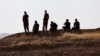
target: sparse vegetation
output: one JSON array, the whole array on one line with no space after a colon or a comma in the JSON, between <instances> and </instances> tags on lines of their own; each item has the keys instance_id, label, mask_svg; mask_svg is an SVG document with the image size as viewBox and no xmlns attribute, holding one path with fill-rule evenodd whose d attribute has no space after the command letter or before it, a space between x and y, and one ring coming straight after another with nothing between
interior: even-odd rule
<instances>
[{"instance_id":1,"label":"sparse vegetation","mask_svg":"<svg viewBox=\"0 0 100 56\"><path fill-rule=\"evenodd\" d=\"M62 36L65 37L72 37L76 38L74 37L78 38L82 38L86 39L91 38L95 39L96 38L100 38L100 33L96 32L88 33L87 31L86 33L80 34L68 33L66 33Z\"/></svg>"},{"instance_id":2,"label":"sparse vegetation","mask_svg":"<svg viewBox=\"0 0 100 56\"><path fill-rule=\"evenodd\" d=\"M49 34L51 33L42 34L42 33L34 35L28 34L30 35L26 35L23 33L21 33L6 37L6 38L0 40L0 56L99 56L100 54L99 55L100 51L100 33L98 32L85 32L80 34L70 33L64 32L66 33L58 32L60 33Z\"/></svg>"}]
</instances>

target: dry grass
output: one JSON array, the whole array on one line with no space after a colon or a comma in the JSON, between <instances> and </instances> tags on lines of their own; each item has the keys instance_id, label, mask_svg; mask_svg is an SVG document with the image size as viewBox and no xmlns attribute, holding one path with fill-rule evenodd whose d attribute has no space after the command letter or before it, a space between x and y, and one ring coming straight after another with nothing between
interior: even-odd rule
<instances>
[{"instance_id":1,"label":"dry grass","mask_svg":"<svg viewBox=\"0 0 100 56\"><path fill-rule=\"evenodd\" d=\"M86 32L81 34L69 33L61 33L62 35L51 36L52 34L47 33L49 36L45 35L45 36L41 34L38 37L38 33L37 35L33 35L33 37L31 34L27 36L26 35L22 33L23 34L18 34L5 38L1 40L2 44L6 44L5 45L1 45L1 42L0 45L0 56L96 56L100 55L100 33L96 32ZM6 45L6 49L5 47ZM29 54L26 54L27 53ZM4 55L1 55L2 54Z\"/></svg>"},{"instance_id":2,"label":"dry grass","mask_svg":"<svg viewBox=\"0 0 100 56\"><path fill-rule=\"evenodd\" d=\"M63 37L69 37L80 38L87 39L92 38L93 39L100 38L100 33L94 32L95 33L91 32L93 33L87 33L89 32L81 34L69 33L64 33Z\"/></svg>"},{"instance_id":3,"label":"dry grass","mask_svg":"<svg viewBox=\"0 0 100 56\"><path fill-rule=\"evenodd\" d=\"M62 36L47 37L45 36L45 37L39 37L35 35L35 36L28 36L26 37L23 35L23 36L21 36L22 38L17 39L17 41L16 41L16 39L15 40L12 40L12 42L10 43L9 48L15 48L15 47L19 47L20 48L20 47L24 47L24 46L30 45L31 47L42 47L42 46L48 47L49 49L50 47L55 47L56 48L58 44L58 46L62 46L68 44L70 45L70 44L76 44L77 45L77 42L78 44L81 44L80 42L81 42L81 40L84 42L82 44L84 43L85 44L86 42L85 41L87 41L87 43L89 43L90 44L91 42L95 42L96 40L100 39L100 33L96 33L95 31L94 33L83 33L83 34L75 34L75 33L64 33L64 34L62 34ZM16 44L15 42L17 42ZM97 39L95 40L95 39ZM24 38L25 37L25 38Z\"/></svg>"},{"instance_id":4,"label":"dry grass","mask_svg":"<svg viewBox=\"0 0 100 56\"><path fill-rule=\"evenodd\" d=\"M9 37L4 39L3 41L6 41L7 44L10 48L18 46L16 47L18 47L26 45L30 45L34 47L35 46L44 46L42 45L52 46L64 44L68 43L66 44L71 43L69 44L76 43L73 41L77 39L81 40L79 39L83 40L82 39L92 40L96 39L100 39L100 33L94 32L90 33L89 31L89 33L87 32L85 33L80 34L70 33L65 33L60 36L56 36L50 37L52 36L48 37L44 36L40 37L41 36L38 37L37 35L31 36L33 35L26 36L23 34L18 35L20 34L16 35L15 35L9 38ZM10 39L11 42L9 42Z\"/></svg>"}]
</instances>

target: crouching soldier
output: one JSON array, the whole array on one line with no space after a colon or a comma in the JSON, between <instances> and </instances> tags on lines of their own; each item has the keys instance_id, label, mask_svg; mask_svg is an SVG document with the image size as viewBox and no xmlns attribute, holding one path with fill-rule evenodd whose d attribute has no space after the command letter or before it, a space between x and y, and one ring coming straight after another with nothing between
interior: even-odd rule
<instances>
[{"instance_id":1,"label":"crouching soldier","mask_svg":"<svg viewBox=\"0 0 100 56\"><path fill-rule=\"evenodd\" d=\"M74 25L72 29L76 31L79 31L80 29L80 23L76 18L74 24Z\"/></svg>"},{"instance_id":2,"label":"crouching soldier","mask_svg":"<svg viewBox=\"0 0 100 56\"><path fill-rule=\"evenodd\" d=\"M72 29L75 33L81 33L80 28L80 23L76 18L74 24L74 25Z\"/></svg>"},{"instance_id":3,"label":"crouching soldier","mask_svg":"<svg viewBox=\"0 0 100 56\"><path fill-rule=\"evenodd\" d=\"M58 30L57 29L58 25L52 21L51 20L50 28L51 26L50 31L50 32L54 32Z\"/></svg>"},{"instance_id":4,"label":"crouching soldier","mask_svg":"<svg viewBox=\"0 0 100 56\"><path fill-rule=\"evenodd\" d=\"M37 21L35 21L35 23L33 27L33 34L35 34L39 32L39 25Z\"/></svg>"},{"instance_id":5,"label":"crouching soldier","mask_svg":"<svg viewBox=\"0 0 100 56\"><path fill-rule=\"evenodd\" d=\"M70 29L70 23L68 19L67 19L65 23L63 24L66 26L63 26L64 31L69 31Z\"/></svg>"}]
</instances>

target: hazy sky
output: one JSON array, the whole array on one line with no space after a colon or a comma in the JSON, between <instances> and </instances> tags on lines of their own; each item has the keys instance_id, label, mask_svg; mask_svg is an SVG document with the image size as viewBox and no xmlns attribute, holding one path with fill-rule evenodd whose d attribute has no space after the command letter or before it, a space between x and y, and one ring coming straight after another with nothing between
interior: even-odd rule
<instances>
[{"instance_id":1,"label":"hazy sky","mask_svg":"<svg viewBox=\"0 0 100 56\"><path fill-rule=\"evenodd\" d=\"M51 21L52 21L56 22L59 26L58 25L58 29L61 29L64 23L67 18L69 19L71 23L71 28L73 25L74 19L76 18L80 21L81 25L81 27L82 29L87 28L96 28L100 27L100 0L0 0L0 33L13 33L22 32L24 31L23 26L22 20L23 12L26 11L27 11L28 15L29 15L29 19L30 25L29 24L30 30L31 32L32 30L32 28L35 20L37 20L39 22L40 26L40 30L42 29L43 17L45 8L47 11L48 9L49 16L50 14L49 25Z\"/></svg>"}]
</instances>

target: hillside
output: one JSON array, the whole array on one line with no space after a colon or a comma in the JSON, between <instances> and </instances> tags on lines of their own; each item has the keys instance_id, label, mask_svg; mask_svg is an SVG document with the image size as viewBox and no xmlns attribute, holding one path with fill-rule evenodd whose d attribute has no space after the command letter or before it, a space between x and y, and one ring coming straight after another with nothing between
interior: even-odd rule
<instances>
[{"instance_id":1,"label":"hillside","mask_svg":"<svg viewBox=\"0 0 100 56\"><path fill-rule=\"evenodd\" d=\"M81 31L80 35L79 33L68 33L61 30L58 30L60 31L54 33L46 32L39 32L38 34L32 35L32 33L27 34L23 33L17 33L6 37L2 39L0 39L0 56L99 56L100 54L100 30L98 29L86 29L88 30L84 29L86 30L81 30Z\"/></svg>"}]
</instances>

